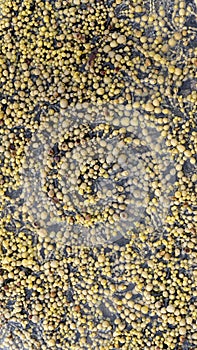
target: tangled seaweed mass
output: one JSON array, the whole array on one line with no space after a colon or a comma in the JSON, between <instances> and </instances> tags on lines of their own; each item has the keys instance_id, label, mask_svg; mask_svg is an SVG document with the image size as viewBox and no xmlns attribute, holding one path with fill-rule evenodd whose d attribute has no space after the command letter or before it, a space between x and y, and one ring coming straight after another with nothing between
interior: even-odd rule
<instances>
[{"instance_id":1,"label":"tangled seaweed mass","mask_svg":"<svg viewBox=\"0 0 197 350\"><path fill-rule=\"evenodd\" d=\"M100 1L74 0L60 1L0 0L0 256L0 349L40 350L135 350L195 350L197 346L197 276L196 272L197 184L197 0L106 0Z\"/></svg>"}]
</instances>

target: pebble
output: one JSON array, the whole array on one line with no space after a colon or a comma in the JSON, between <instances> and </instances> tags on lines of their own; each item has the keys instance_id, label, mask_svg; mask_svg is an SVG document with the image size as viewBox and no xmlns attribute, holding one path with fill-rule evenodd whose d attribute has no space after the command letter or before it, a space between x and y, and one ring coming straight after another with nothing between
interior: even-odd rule
<instances>
[{"instance_id":1,"label":"pebble","mask_svg":"<svg viewBox=\"0 0 197 350\"><path fill-rule=\"evenodd\" d=\"M181 153L183 153L185 150L185 146L180 144L177 146L178 151Z\"/></svg>"},{"instance_id":2,"label":"pebble","mask_svg":"<svg viewBox=\"0 0 197 350\"><path fill-rule=\"evenodd\" d=\"M61 99L60 102L60 107L64 109L66 109L68 106L68 101L65 99Z\"/></svg>"},{"instance_id":3,"label":"pebble","mask_svg":"<svg viewBox=\"0 0 197 350\"><path fill-rule=\"evenodd\" d=\"M97 89L97 94L100 95L104 95L105 90L103 89L105 88L101 88L101 87Z\"/></svg>"},{"instance_id":4,"label":"pebble","mask_svg":"<svg viewBox=\"0 0 197 350\"><path fill-rule=\"evenodd\" d=\"M126 44L126 36L124 35L119 35L117 39L117 43L120 44Z\"/></svg>"},{"instance_id":5,"label":"pebble","mask_svg":"<svg viewBox=\"0 0 197 350\"><path fill-rule=\"evenodd\" d=\"M175 309L175 307L173 305L169 304L166 309L168 311L166 312L173 313L174 313Z\"/></svg>"}]
</instances>

